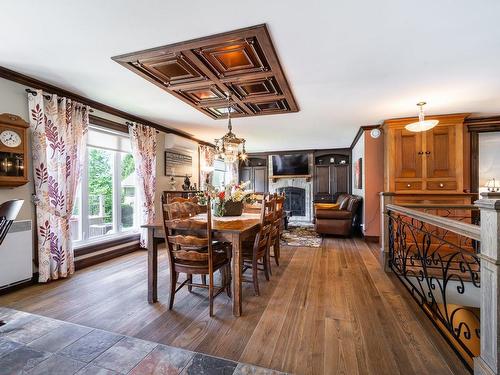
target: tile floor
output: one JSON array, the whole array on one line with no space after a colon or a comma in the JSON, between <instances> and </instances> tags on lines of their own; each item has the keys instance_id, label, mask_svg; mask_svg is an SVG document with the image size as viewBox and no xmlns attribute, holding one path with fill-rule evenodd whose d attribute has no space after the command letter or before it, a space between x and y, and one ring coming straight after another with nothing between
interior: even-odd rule
<instances>
[{"instance_id":1,"label":"tile floor","mask_svg":"<svg viewBox=\"0 0 500 375\"><path fill-rule=\"evenodd\" d=\"M257 375L277 375L282 373L246 364L231 361L185 350L82 326L19 311L0 307L0 319L6 322L0 328L0 375L29 374L76 375L156 374Z\"/></svg>"}]
</instances>

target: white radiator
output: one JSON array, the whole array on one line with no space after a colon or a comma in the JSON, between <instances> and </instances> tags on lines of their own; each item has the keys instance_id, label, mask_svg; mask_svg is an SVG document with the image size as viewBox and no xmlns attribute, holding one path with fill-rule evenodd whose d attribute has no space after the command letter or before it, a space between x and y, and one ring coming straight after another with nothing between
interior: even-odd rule
<instances>
[{"instance_id":1,"label":"white radiator","mask_svg":"<svg viewBox=\"0 0 500 375\"><path fill-rule=\"evenodd\" d=\"M32 256L33 252L32 237L32 225L31 220L22 220L14 222L0 247L0 288L31 279L33 274L33 267Z\"/></svg>"}]
</instances>

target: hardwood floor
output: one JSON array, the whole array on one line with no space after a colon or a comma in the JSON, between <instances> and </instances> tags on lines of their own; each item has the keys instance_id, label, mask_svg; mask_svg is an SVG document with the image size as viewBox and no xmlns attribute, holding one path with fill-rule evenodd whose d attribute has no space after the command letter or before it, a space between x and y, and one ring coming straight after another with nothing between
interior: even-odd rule
<instances>
[{"instance_id":1,"label":"hardwood floor","mask_svg":"<svg viewBox=\"0 0 500 375\"><path fill-rule=\"evenodd\" d=\"M280 267L274 266L271 281L267 283L262 277L260 297L254 297L251 284L244 285L244 316L237 318L233 317L230 301L224 294L215 299L215 318L209 318L206 290L194 291L190 296L185 288L177 294L173 311L167 311L168 275L166 252L161 250L159 280L159 304L149 305L146 299L146 252L136 252L78 272L69 280L34 286L0 297L0 305L80 324L261 366L298 374L468 374L467 370L395 278L383 271L377 258L378 248L359 239L324 239L322 248L282 248Z\"/></svg>"}]
</instances>

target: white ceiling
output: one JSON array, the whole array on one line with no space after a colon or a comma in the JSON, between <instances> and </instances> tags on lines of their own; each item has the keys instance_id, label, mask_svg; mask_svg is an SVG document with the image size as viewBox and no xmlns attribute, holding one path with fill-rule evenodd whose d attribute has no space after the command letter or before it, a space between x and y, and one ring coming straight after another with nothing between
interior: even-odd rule
<instances>
[{"instance_id":1,"label":"white ceiling","mask_svg":"<svg viewBox=\"0 0 500 375\"><path fill-rule=\"evenodd\" d=\"M246 1L224 0L209 1L125 0L46 0L2 1L2 21L0 25L0 65L43 80L136 115L188 132L201 139L211 141L225 132L225 121L210 118L112 61L112 56L263 23L267 23L284 70L300 108L299 113L236 119L233 124L237 135L247 138L248 150L255 151L339 147L349 146L359 126L378 123L387 118L416 115L416 102L424 100L428 101L427 114L465 112L486 115L500 113L500 0L421 0L417 2L406 0L258 0Z\"/></svg>"}]
</instances>

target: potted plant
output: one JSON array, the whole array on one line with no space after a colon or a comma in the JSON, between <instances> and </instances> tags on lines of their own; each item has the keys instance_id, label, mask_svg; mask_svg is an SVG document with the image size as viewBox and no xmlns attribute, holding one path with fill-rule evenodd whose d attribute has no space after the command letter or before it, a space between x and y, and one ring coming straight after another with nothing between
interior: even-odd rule
<instances>
[{"instance_id":1,"label":"potted plant","mask_svg":"<svg viewBox=\"0 0 500 375\"><path fill-rule=\"evenodd\" d=\"M241 216L243 212L244 203L252 203L254 199L252 190L247 189L250 182L239 183L241 184L233 183L226 186L223 190L215 188L212 186L208 186L207 193L210 197L213 205L212 207L214 216Z\"/></svg>"}]
</instances>

